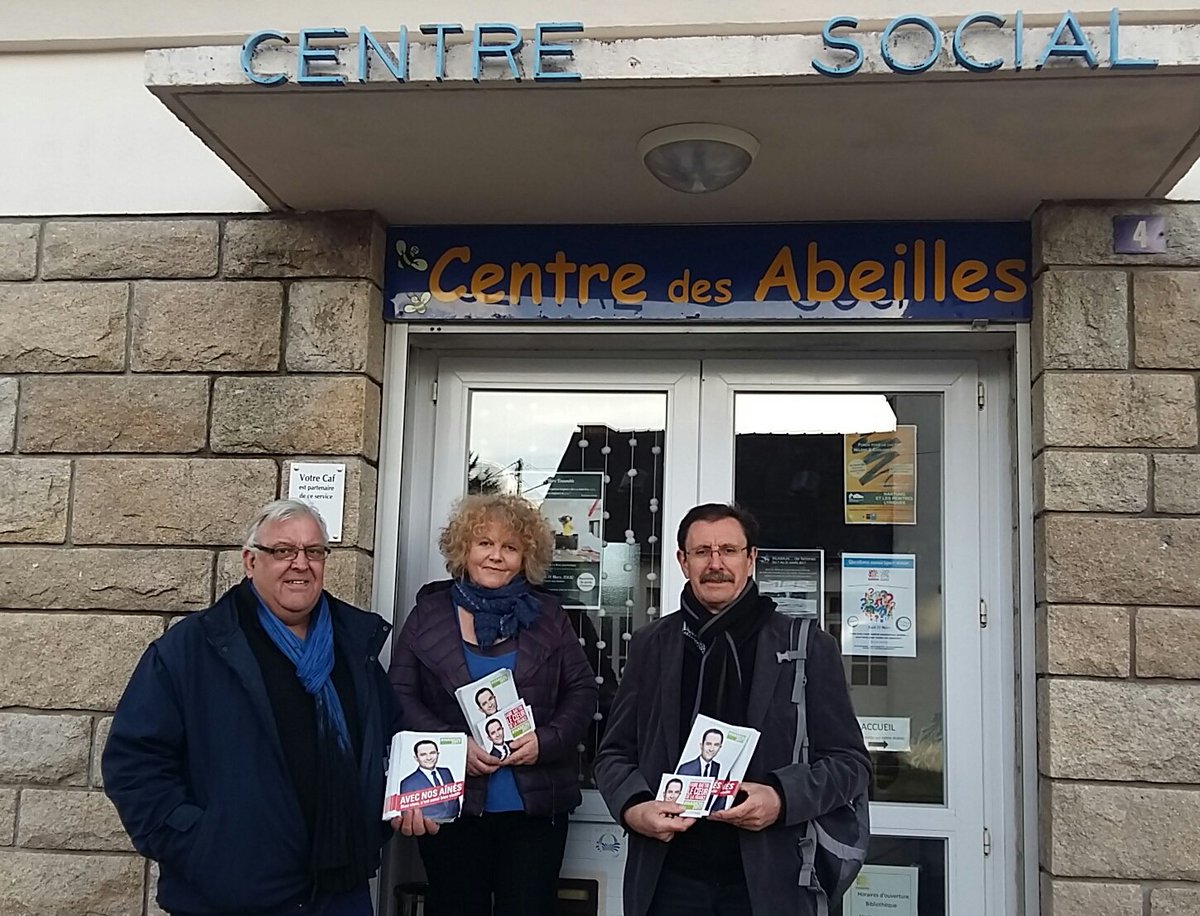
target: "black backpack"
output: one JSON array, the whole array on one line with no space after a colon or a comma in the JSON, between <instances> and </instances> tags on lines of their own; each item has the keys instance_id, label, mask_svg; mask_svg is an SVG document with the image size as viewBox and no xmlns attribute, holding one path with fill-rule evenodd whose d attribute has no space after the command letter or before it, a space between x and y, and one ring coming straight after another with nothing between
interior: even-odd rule
<instances>
[{"instance_id":1,"label":"black backpack","mask_svg":"<svg viewBox=\"0 0 1200 916\"><path fill-rule=\"evenodd\" d=\"M840 913L843 896L859 873L866 857L870 838L868 793L866 789L854 800L807 823L799 843L801 864L798 884L816 896L818 916ZM809 763L809 737L807 729L806 692L806 662L812 619L792 619L789 631L789 651L776 653L778 663L794 662L792 701L796 709L797 723L793 762Z\"/></svg>"}]
</instances>

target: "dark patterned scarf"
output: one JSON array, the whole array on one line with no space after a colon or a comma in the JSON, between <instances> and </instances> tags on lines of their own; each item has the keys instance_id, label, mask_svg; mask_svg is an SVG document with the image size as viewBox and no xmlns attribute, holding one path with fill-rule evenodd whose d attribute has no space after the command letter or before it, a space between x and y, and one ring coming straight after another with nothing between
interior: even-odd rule
<instances>
[{"instance_id":1,"label":"dark patterned scarf","mask_svg":"<svg viewBox=\"0 0 1200 916\"><path fill-rule=\"evenodd\" d=\"M529 583L523 575L517 575L510 583L499 588L490 589L479 586L465 577L456 581L451 589L452 601L473 615L477 644L483 648L488 648L496 642L514 636L519 628L529 628L538 619L541 606Z\"/></svg>"},{"instance_id":2,"label":"dark patterned scarf","mask_svg":"<svg viewBox=\"0 0 1200 916\"><path fill-rule=\"evenodd\" d=\"M745 723L755 651L754 637L765 624L775 605L768 599L760 598L755 581L749 580L740 595L720 612L714 614L698 601L690 583L685 585L681 598L681 614L684 639L685 670L698 663L698 682L690 716L685 716L685 721L691 722L699 712L732 724Z\"/></svg>"}]
</instances>

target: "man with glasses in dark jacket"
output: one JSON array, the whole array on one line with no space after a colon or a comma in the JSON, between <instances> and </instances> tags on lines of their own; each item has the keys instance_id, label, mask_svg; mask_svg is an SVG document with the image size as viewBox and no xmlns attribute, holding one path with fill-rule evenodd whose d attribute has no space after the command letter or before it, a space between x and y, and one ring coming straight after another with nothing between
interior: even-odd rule
<instances>
[{"instance_id":1,"label":"man with glasses in dark jacket","mask_svg":"<svg viewBox=\"0 0 1200 916\"><path fill-rule=\"evenodd\" d=\"M381 820L385 759L391 737L399 728L399 708L377 657L390 628L382 619L337 600L322 590L329 542L323 519L306 503L284 499L264 506L250 527L243 549L244 579L208 609L184 619L147 648L117 708L102 760L105 789L138 851L159 863L158 904L175 916L319 914L323 916L372 916L368 881L378 868L381 846L390 831Z\"/></svg>"},{"instance_id":2,"label":"man with glasses in dark jacket","mask_svg":"<svg viewBox=\"0 0 1200 916\"><path fill-rule=\"evenodd\" d=\"M757 525L750 515L734 505L706 504L690 510L679 525L677 559L687 579L679 611L636 631L595 768L596 781L614 818L630 831L624 886L625 916L773 916L784 913L808 916L817 912L816 896L800 885L799 843L806 823L854 801L866 788L870 763L850 701L838 646L827 634L813 629L808 648L807 723L811 743L809 764L794 762L797 717L791 699L794 678L777 654L789 651L790 622L767 597L759 595L752 575L756 554ZM738 794L729 807L701 819L680 817L684 809L676 803L655 801L654 788L680 759L691 724L698 714L762 731Z\"/></svg>"}]
</instances>

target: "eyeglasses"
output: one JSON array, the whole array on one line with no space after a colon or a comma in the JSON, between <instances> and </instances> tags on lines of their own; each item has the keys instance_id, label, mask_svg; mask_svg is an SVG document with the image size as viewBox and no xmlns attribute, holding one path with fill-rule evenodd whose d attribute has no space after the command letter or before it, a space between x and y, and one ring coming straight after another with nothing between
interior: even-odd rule
<instances>
[{"instance_id":1,"label":"eyeglasses","mask_svg":"<svg viewBox=\"0 0 1200 916\"><path fill-rule=\"evenodd\" d=\"M699 561L709 561L715 554L723 559L733 559L748 550L748 545L739 546L727 544L716 546L701 546L689 549L685 552L688 559Z\"/></svg>"},{"instance_id":2,"label":"eyeglasses","mask_svg":"<svg viewBox=\"0 0 1200 916\"><path fill-rule=\"evenodd\" d=\"M307 546L302 548L294 545L288 545L268 546L256 543L252 545L256 550L269 554L276 560L281 562L285 561L289 562L295 559L302 550L309 562L315 563L324 561L330 553L330 548L320 545Z\"/></svg>"}]
</instances>

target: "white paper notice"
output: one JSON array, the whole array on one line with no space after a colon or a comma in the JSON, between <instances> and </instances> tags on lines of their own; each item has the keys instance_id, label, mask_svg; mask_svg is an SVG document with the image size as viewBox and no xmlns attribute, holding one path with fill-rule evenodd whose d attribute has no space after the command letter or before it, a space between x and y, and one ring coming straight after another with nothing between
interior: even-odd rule
<instances>
[{"instance_id":1,"label":"white paper notice","mask_svg":"<svg viewBox=\"0 0 1200 916\"><path fill-rule=\"evenodd\" d=\"M918 916L918 885L919 869L915 867L876 865L864 865L855 881L843 898L843 916Z\"/></svg>"},{"instance_id":2,"label":"white paper notice","mask_svg":"<svg viewBox=\"0 0 1200 916\"><path fill-rule=\"evenodd\" d=\"M342 530L346 465L342 463L310 463L290 462L290 469L288 498L300 500L309 504L320 514L326 525L331 542L341 542Z\"/></svg>"},{"instance_id":3,"label":"white paper notice","mask_svg":"<svg viewBox=\"0 0 1200 916\"><path fill-rule=\"evenodd\" d=\"M868 750L896 752L906 752L911 750L911 720L907 717L869 717L859 716L858 720Z\"/></svg>"},{"instance_id":4,"label":"white paper notice","mask_svg":"<svg viewBox=\"0 0 1200 916\"><path fill-rule=\"evenodd\" d=\"M841 560L841 584L843 625L841 634L843 655L866 656L916 657L915 554L843 554Z\"/></svg>"}]
</instances>

